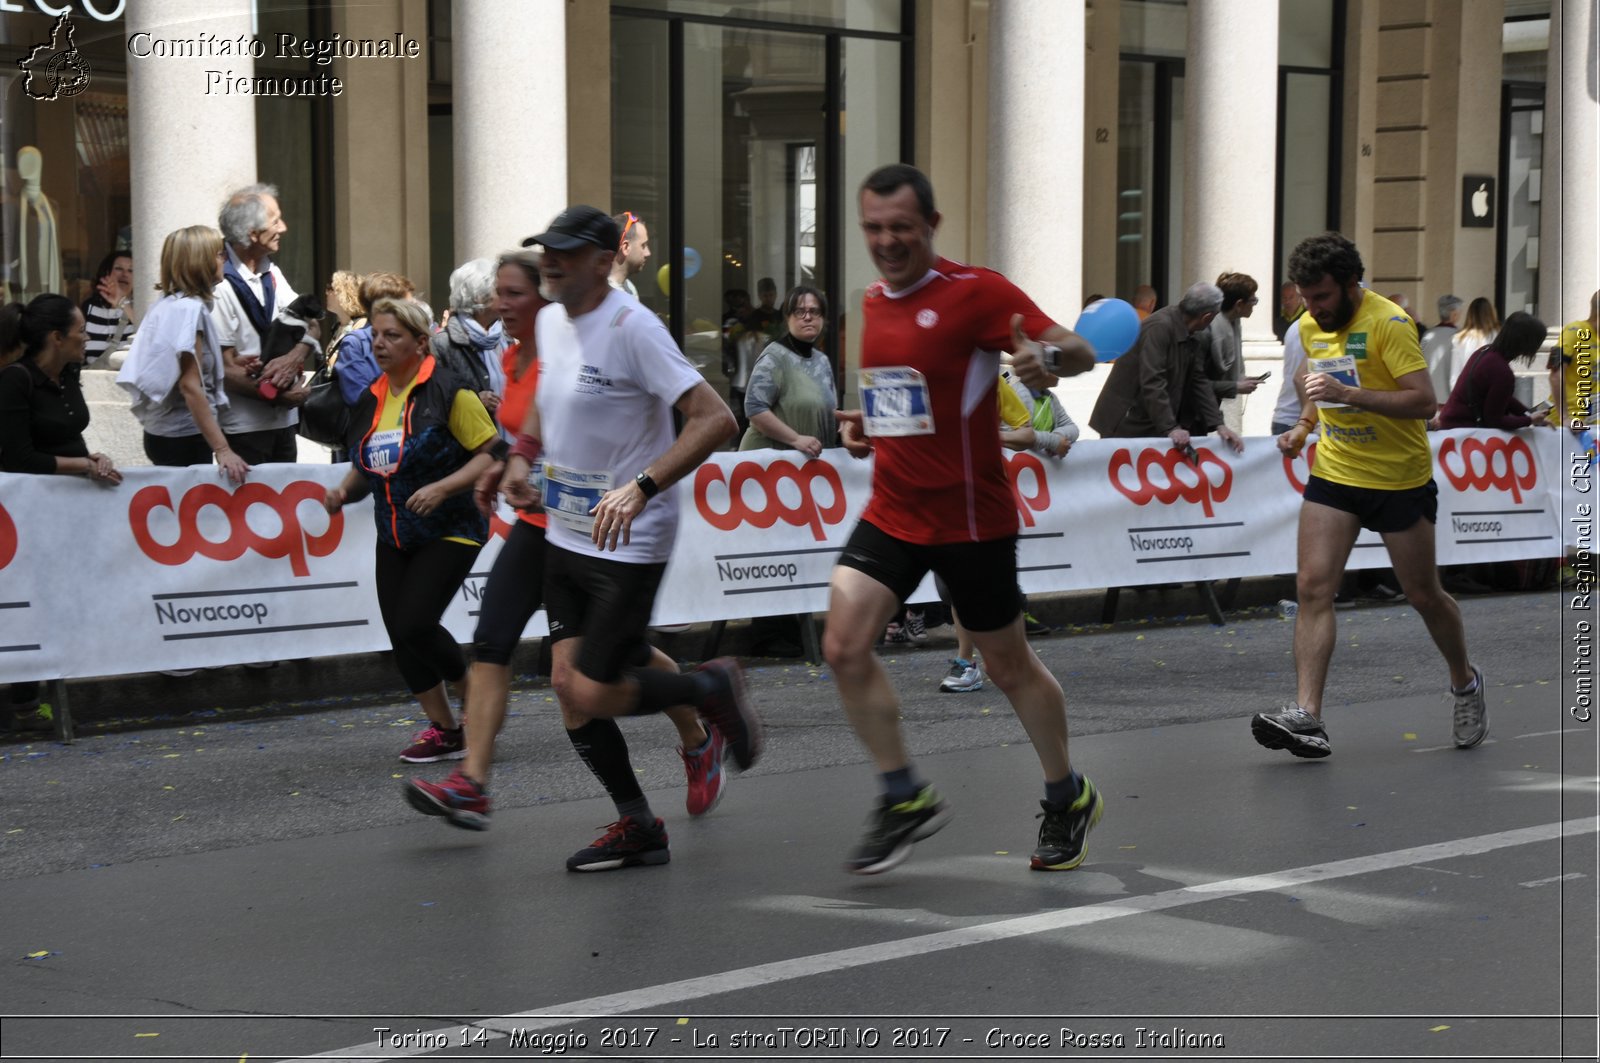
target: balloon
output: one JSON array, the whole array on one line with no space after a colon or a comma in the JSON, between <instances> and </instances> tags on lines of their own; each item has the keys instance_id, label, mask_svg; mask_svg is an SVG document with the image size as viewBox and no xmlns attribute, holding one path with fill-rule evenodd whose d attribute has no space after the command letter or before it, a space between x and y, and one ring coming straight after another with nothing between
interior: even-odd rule
<instances>
[{"instance_id":1,"label":"balloon","mask_svg":"<svg viewBox=\"0 0 1600 1063\"><path fill-rule=\"evenodd\" d=\"M1095 350L1097 361L1106 362L1114 360L1132 347L1138 336L1140 321L1136 310L1126 301L1114 298L1105 298L1097 301L1084 308L1073 330Z\"/></svg>"},{"instance_id":2,"label":"balloon","mask_svg":"<svg viewBox=\"0 0 1600 1063\"><path fill-rule=\"evenodd\" d=\"M692 247L686 247L684 251L685 275L686 279L692 279L698 274L702 266L702 259L700 253Z\"/></svg>"},{"instance_id":3,"label":"balloon","mask_svg":"<svg viewBox=\"0 0 1600 1063\"><path fill-rule=\"evenodd\" d=\"M656 276L657 281L662 294L670 296L670 281L671 269L670 265L662 265L658 270Z\"/></svg>"}]
</instances>

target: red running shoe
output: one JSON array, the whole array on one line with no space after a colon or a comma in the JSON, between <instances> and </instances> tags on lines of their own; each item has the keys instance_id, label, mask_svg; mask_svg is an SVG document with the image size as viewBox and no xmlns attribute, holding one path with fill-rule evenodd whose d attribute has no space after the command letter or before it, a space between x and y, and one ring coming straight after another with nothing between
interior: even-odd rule
<instances>
[{"instance_id":1,"label":"red running shoe","mask_svg":"<svg viewBox=\"0 0 1600 1063\"><path fill-rule=\"evenodd\" d=\"M451 825L465 829L482 831L488 829L491 803L485 791L475 782L457 770L440 784L414 778L404 785L403 792L408 804L425 815L444 816Z\"/></svg>"},{"instance_id":2,"label":"red running shoe","mask_svg":"<svg viewBox=\"0 0 1600 1063\"><path fill-rule=\"evenodd\" d=\"M746 693L742 668L733 657L720 657L704 663L696 670L708 673L715 683L715 690L700 708L700 714L722 732L737 768L742 771L752 767L760 757L763 749L763 730L760 718L749 703Z\"/></svg>"},{"instance_id":3,"label":"red running shoe","mask_svg":"<svg viewBox=\"0 0 1600 1063\"><path fill-rule=\"evenodd\" d=\"M692 818L705 815L715 808L722 798L727 776L723 769L723 761L726 754L726 743L721 733L714 725L705 724L709 739L700 751L692 753L680 746L678 751L684 762L688 784L686 803L687 812Z\"/></svg>"}]
</instances>

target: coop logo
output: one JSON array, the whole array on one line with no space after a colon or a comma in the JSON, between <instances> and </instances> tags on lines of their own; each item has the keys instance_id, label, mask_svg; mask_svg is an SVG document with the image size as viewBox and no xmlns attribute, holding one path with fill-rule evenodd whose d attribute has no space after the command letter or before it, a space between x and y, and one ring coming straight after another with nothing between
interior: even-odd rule
<instances>
[{"instance_id":1,"label":"coop logo","mask_svg":"<svg viewBox=\"0 0 1600 1063\"><path fill-rule=\"evenodd\" d=\"M15 525L4 507L0 507L0 569L7 567L14 558L18 545L18 538Z\"/></svg>"},{"instance_id":2,"label":"coop logo","mask_svg":"<svg viewBox=\"0 0 1600 1063\"><path fill-rule=\"evenodd\" d=\"M1034 527L1033 513L1047 510L1051 502L1048 482L1044 466L1038 458L1030 454L1019 452L1006 455L1006 470L1018 514L1025 527ZM1032 493L1024 493L1024 475L1031 476Z\"/></svg>"},{"instance_id":3,"label":"coop logo","mask_svg":"<svg viewBox=\"0 0 1600 1063\"><path fill-rule=\"evenodd\" d=\"M1282 460L1285 477L1297 493L1303 495L1314 464L1317 444L1313 442L1305 446L1298 456L1284 455ZM1306 476L1301 476L1297 466L1303 467Z\"/></svg>"},{"instance_id":4,"label":"coop logo","mask_svg":"<svg viewBox=\"0 0 1600 1063\"><path fill-rule=\"evenodd\" d=\"M26 58L19 60L17 65L25 74L23 85L26 95L37 101L49 102L72 97L82 92L89 84L92 70L75 44L75 27L69 14L62 11L57 17L48 40L33 46Z\"/></svg>"},{"instance_id":5,"label":"coop logo","mask_svg":"<svg viewBox=\"0 0 1600 1063\"><path fill-rule=\"evenodd\" d=\"M1109 461L1108 474L1113 487L1136 504L1144 507L1153 501L1168 505L1180 501L1200 504L1207 518L1215 515L1214 504L1225 501L1231 495L1232 469L1208 448L1196 448L1197 464L1191 465L1177 449L1146 448L1135 458L1131 450L1124 448L1116 451ZM1135 481L1130 483L1130 472Z\"/></svg>"},{"instance_id":6,"label":"coop logo","mask_svg":"<svg viewBox=\"0 0 1600 1063\"><path fill-rule=\"evenodd\" d=\"M754 462L739 462L727 474L717 462L701 465L694 479L694 502L701 516L718 530L731 531L746 523L758 529L770 529L780 522L809 529L818 542L826 540L824 525L837 525L843 520L846 507L845 493L837 471L825 461L810 461L800 467L783 460L764 467ZM818 499L817 485L822 482L826 488L824 502Z\"/></svg>"},{"instance_id":7,"label":"coop logo","mask_svg":"<svg viewBox=\"0 0 1600 1063\"><path fill-rule=\"evenodd\" d=\"M1518 437L1464 438L1450 437L1441 444L1438 456L1439 466L1453 487L1461 491L1471 489L1479 491L1497 490L1509 492L1517 503L1521 503L1523 493L1537 485L1537 470L1534 456L1524 440Z\"/></svg>"},{"instance_id":8,"label":"coop logo","mask_svg":"<svg viewBox=\"0 0 1600 1063\"><path fill-rule=\"evenodd\" d=\"M326 515L321 505L325 490L321 484L299 480L279 490L257 483L246 483L231 493L218 484L202 484L187 491L176 506L166 486L147 486L134 495L129 506L129 523L136 543L145 554L159 564L181 566L197 555L219 561L234 561L249 551L270 559L288 559L294 576L309 576L308 558L331 555L341 542L343 526L343 514ZM178 533L174 542L160 542L150 526L154 512L163 509L175 514ZM206 509L216 508L226 520L226 539L209 539L200 526ZM300 525L299 508L310 502L328 524L321 534L311 535ZM277 527L265 533L251 524L250 515L266 509ZM164 525L170 525L170 518L156 518Z\"/></svg>"}]
</instances>

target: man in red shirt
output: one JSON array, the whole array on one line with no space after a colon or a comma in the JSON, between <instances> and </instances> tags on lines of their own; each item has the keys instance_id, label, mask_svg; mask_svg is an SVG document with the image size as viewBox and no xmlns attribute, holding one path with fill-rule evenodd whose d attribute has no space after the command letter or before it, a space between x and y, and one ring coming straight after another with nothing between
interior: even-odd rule
<instances>
[{"instance_id":1,"label":"man in red shirt","mask_svg":"<svg viewBox=\"0 0 1600 1063\"><path fill-rule=\"evenodd\" d=\"M859 189L860 220L870 254L881 278L864 293L860 383L862 409L839 412L843 442L854 456L875 455L871 499L834 568L824 650L847 714L881 774L883 795L846 869L857 874L881 874L904 860L912 844L935 833L950 816L935 789L921 780L910 763L899 726L900 703L872 647L876 636L930 569L942 578L996 685L1005 693L1034 744L1046 778L1043 821L1031 866L1039 870L1068 870L1082 863L1087 832L1099 819L1104 801L1093 784L1070 767L1064 693L1027 643L1016 564L1018 520L1001 453L996 392L1001 350L1013 351L1019 374L1030 384L1092 369L1095 355L1079 337L1048 319L1028 297L998 273L938 257L932 243L940 219L927 176L912 166L895 164L874 170Z\"/></svg>"}]
</instances>

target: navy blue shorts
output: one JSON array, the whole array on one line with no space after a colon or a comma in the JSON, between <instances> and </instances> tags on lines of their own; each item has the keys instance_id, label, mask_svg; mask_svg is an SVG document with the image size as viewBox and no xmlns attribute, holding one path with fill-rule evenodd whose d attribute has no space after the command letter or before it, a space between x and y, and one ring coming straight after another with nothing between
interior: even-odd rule
<instances>
[{"instance_id":1,"label":"navy blue shorts","mask_svg":"<svg viewBox=\"0 0 1600 1063\"><path fill-rule=\"evenodd\" d=\"M1303 501L1316 503L1358 516L1362 528L1379 533L1406 531L1421 519L1437 524L1438 490L1434 479L1413 489L1387 490L1357 487L1336 483L1313 475L1308 478Z\"/></svg>"}]
</instances>

